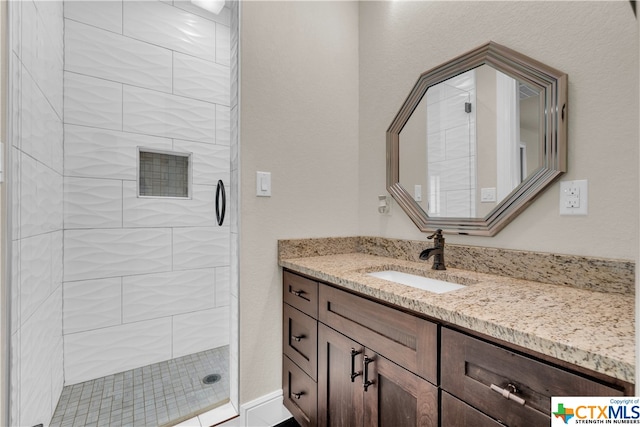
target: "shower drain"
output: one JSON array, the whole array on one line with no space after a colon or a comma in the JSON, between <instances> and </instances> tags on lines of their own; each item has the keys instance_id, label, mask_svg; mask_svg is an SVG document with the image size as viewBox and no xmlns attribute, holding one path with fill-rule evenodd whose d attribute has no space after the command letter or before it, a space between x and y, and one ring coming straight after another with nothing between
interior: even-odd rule
<instances>
[{"instance_id":1,"label":"shower drain","mask_svg":"<svg viewBox=\"0 0 640 427\"><path fill-rule=\"evenodd\" d=\"M218 382L221 378L222 377L218 374L212 374L205 376L202 380L202 382L205 384L212 384Z\"/></svg>"}]
</instances>

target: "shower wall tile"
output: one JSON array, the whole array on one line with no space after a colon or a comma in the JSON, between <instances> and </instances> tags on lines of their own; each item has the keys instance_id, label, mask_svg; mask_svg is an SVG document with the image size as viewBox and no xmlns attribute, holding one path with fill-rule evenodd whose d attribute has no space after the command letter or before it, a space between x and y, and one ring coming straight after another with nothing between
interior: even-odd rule
<instances>
[{"instance_id":1,"label":"shower wall tile","mask_svg":"<svg viewBox=\"0 0 640 427\"><path fill-rule=\"evenodd\" d=\"M22 6L22 33L21 37L22 51L21 60L39 87L47 97L59 117L62 117L62 106L63 34L62 30L63 25L60 5L53 2L49 5L42 5L41 2L23 1ZM39 11L36 4L44 10Z\"/></svg>"},{"instance_id":2,"label":"shower wall tile","mask_svg":"<svg viewBox=\"0 0 640 427\"><path fill-rule=\"evenodd\" d=\"M214 307L214 278L215 273L213 269L204 269L148 275L129 276L123 278L123 322L127 323L181 314Z\"/></svg>"},{"instance_id":3,"label":"shower wall tile","mask_svg":"<svg viewBox=\"0 0 640 427\"><path fill-rule=\"evenodd\" d=\"M20 264L21 260L21 255L20 251L21 245L21 240L15 240L12 242L11 255L12 256L11 263L11 289L10 287L11 295L11 329L10 333L13 334L18 331L21 324L21 304L20 306L21 286L20 280L21 274Z\"/></svg>"},{"instance_id":4,"label":"shower wall tile","mask_svg":"<svg viewBox=\"0 0 640 427\"><path fill-rule=\"evenodd\" d=\"M230 300L232 293L230 279L231 279L230 272L230 267L217 267L215 270L215 302L216 307L221 307L230 305Z\"/></svg>"},{"instance_id":5,"label":"shower wall tile","mask_svg":"<svg viewBox=\"0 0 640 427\"><path fill-rule=\"evenodd\" d=\"M10 376L10 426L18 426L22 425L20 421L20 401L21 379L20 375L21 365L21 359L20 355L21 345L21 333L19 330L11 335L11 341Z\"/></svg>"},{"instance_id":6,"label":"shower wall tile","mask_svg":"<svg viewBox=\"0 0 640 427\"><path fill-rule=\"evenodd\" d=\"M64 5L64 17L96 27L116 33L122 34L122 1L108 1L67 1Z\"/></svg>"},{"instance_id":7,"label":"shower wall tile","mask_svg":"<svg viewBox=\"0 0 640 427\"><path fill-rule=\"evenodd\" d=\"M123 219L124 227L180 227L213 226L215 222L214 201L215 187L198 185L192 186L192 199L180 199L147 197L141 198L137 196L137 182L126 180L123 184Z\"/></svg>"},{"instance_id":8,"label":"shower wall tile","mask_svg":"<svg viewBox=\"0 0 640 427\"><path fill-rule=\"evenodd\" d=\"M229 66L230 64L230 48L231 44L230 35L230 27L226 25L216 24L216 62L219 64Z\"/></svg>"},{"instance_id":9,"label":"shower wall tile","mask_svg":"<svg viewBox=\"0 0 640 427\"><path fill-rule=\"evenodd\" d=\"M55 365L60 359L57 353L61 348L57 346L61 335L61 311L62 307L61 290L59 289L46 299L41 309L36 311L22 326L20 342L21 346L21 356L20 419L21 425L34 425L40 423L47 423L53 411L51 401L59 396L52 396L52 390L60 386L52 384L53 372L62 368Z\"/></svg>"},{"instance_id":10,"label":"shower wall tile","mask_svg":"<svg viewBox=\"0 0 640 427\"><path fill-rule=\"evenodd\" d=\"M63 231L62 229L50 233L51 239L51 256L52 264L51 275L52 287L54 290L62 285L63 277Z\"/></svg>"},{"instance_id":11,"label":"shower wall tile","mask_svg":"<svg viewBox=\"0 0 640 427\"><path fill-rule=\"evenodd\" d=\"M216 32L214 22L193 14L160 2L128 1L124 3L124 12L123 27L125 35L170 49L189 54L214 61L215 57L214 51ZM158 31L159 27L163 31Z\"/></svg>"},{"instance_id":12,"label":"shower wall tile","mask_svg":"<svg viewBox=\"0 0 640 427\"><path fill-rule=\"evenodd\" d=\"M216 139L216 144L223 145L230 145L230 108L226 106L216 105L216 127L215 131Z\"/></svg>"},{"instance_id":13,"label":"shower wall tile","mask_svg":"<svg viewBox=\"0 0 640 427\"><path fill-rule=\"evenodd\" d=\"M174 140L174 150L194 153L192 154L192 172L194 184L211 185L215 186L218 180L222 179L228 186L229 178L230 150L228 146L224 146L181 140Z\"/></svg>"},{"instance_id":14,"label":"shower wall tile","mask_svg":"<svg viewBox=\"0 0 640 427\"><path fill-rule=\"evenodd\" d=\"M64 181L64 203L65 229L86 228L117 228L122 227L122 219L123 215L122 208L122 191L123 182L119 180L80 178L68 178Z\"/></svg>"},{"instance_id":15,"label":"shower wall tile","mask_svg":"<svg viewBox=\"0 0 640 427\"><path fill-rule=\"evenodd\" d=\"M172 51L104 30L67 19L65 30L65 70L133 85L166 92L171 92L172 86Z\"/></svg>"},{"instance_id":16,"label":"shower wall tile","mask_svg":"<svg viewBox=\"0 0 640 427\"><path fill-rule=\"evenodd\" d=\"M178 8L210 20L216 22L223 23L221 24L229 25L231 12L229 7L224 7L218 15L208 11L194 4L189 0L176 0L172 1L168 0L166 2L170 4L173 3L174 6Z\"/></svg>"},{"instance_id":17,"label":"shower wall tile","mask_svg":"<svg viewBox=\"0 0 640 427\"><path fill-rule=\"evenodd\" d=\"M230 71L228 66L218 64L192 56L175 52L173 59L174 74L173 79L173 90L174 94L197 99L228 106L230 102Z\"/></svg>"},{"instance_id":18,"label":"shower wall tile","mask_svg":"<svg viewBox=\"0 0 640 427\"><path fill-rule=\"evenodd\" d=\"M49 167L54 167L62 174L62 165L58 160L54 166L53 149L61 149L63 137L62 121L49 102L25 69L23 73L22 90L21 139L21 146L22 150Z\"/></svg>"},{"instance_id":19,"label":"shower wall tile","mask_svg":"<svg viewBox=\"0 0 640 427\"><path fill-rule=\"evenodd\" d=\"M74 384L92 379L170 359L171 355L171 317L139 322L101 329L65 335L64 338L65 356L64 360L66 385Z\"/></svg>"},{"instance_id":20,"label":"shower wall tile","mask_svg":"<svg viewBox=\"0 0 640 427\"><path fill-rule=\"evenodd\" d=\"M35 312L39 309L41 305L51 293L52 289L52 281L51 277L52 265L51 234L41 234L39 235L22 239L20 253L21 257L20 264L20 283L21 318L23 323Z\"/></svg>"},{"instance_id":21,"label":"shower wall tile","mask_svg":"<svg viewBox=\"0 0 640 427\"><path fill-rule=\"evenodd\" d=\"M122 278L115 278L101 279L72 282L65 282L63 286L64 292L64 335L122 324Z\"/></svg>"},{"instance_id":22,"label":"shower wall tile","mask_svg":"<svg viewBox=\"0 0 640 427\"><path fill-rule=\"evenodd\" d=\"M64 261L64 281L70 281L111 277L136 274L144 274L167 271L171 269L171 229L90 229L88 230L65 230L64 243L65 250Z\"/></svg>"},{"instance_id":23,"label":"shower wall tile","mask_svg":"<svg viewBox=\"0 0 640 427\"><path fill-rule=\"evenodd\" d=\"M11 212L11 221L12 225L11 232L11 240L18 240L21 236L20 232L21 226L21 197L22 177L21 170L22 168L21 153L17 148L12 147L11 158L11 174L11 192L12 201Z\"/></svg>"},{"instance_id":24,"label":"shower wall tile","mask_svg":"<svg viewBox=\"0 0 640 427\"><path fill-rule=\"evenodd\" d=\"M138 147L150 148L160 150L172 150L172 140L168 138L162 138L138 134L66 124L65 128L65 175L71 176L131 180L137 180L137 159Z\"/></svg>"},{"instance_id":25,"label":"shower wall tile","mask_svg":"<svg viewBox=\"0 0 640 427\"><path fill-rule=\"evenodd\" d=\"M212 348L214 348L229 344L230 328L229 322L230 316L229 307L223 307L180 315L173 317L173 353L172 357L178 357Z\"/></svg>"},{"instance_id":26,"label":"shower wall tile","mask_svg":"<svg viewBox=\"0 0 640 427\"><path fill-rule=\"evenodd\" d=\"M206 102L130 86L124 86L124 130L134 132L167 137L213 143L216 130L216 123L213 119L216 113L216 105Z\"/></svg>"},{"instance_id":27,"label":"shower wall tile","mask_svg":"<svg viewBox=\"0 0 640 427\"><path fill-rule=\"evenodd\" d=\"M28 155L22 154L21 175L21 197L22 205L20 210L21 226L20 237L26 237L55 230L62 228L62 215L63 211L62 196L62 177L46 166L36 161Z\"/></svg>"},{"instance_id":28,"label":"shower wall tile","mask_svg":"<svg viewBox=\"0 0 640 427\"><path fill-rule=\"evenodd\" d=\"M191 227L187 228L177 228L173 229L173 266L174 270L182 270L225 266L229 265L230 234L228 227Z\"/></svg>"},{"instance_id":29,"label":"shower wall tile","mask_svg":"<svg viewBox=\"0 0 640 427\"><path fill-rule=\"evenodd\" d=\"M122 84L69 72L65 72L65 83L64 105L65 123L75 124L115 130L122 130Z\"/></svg>"}]
</instances>

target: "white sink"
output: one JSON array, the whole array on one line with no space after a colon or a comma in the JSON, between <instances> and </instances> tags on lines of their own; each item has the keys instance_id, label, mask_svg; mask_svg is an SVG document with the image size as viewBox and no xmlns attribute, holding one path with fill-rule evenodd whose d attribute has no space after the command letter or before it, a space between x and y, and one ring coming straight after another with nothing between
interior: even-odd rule
<instances>
[{"instance_id":1,"label":"white sink","mask_svg":"<svg viewBox=\"0 0 640 427\"><path fill-rule=\"evenodd\" d=\"M464 288L467 286L440 280L429 278L422 276L405 273L393 270L387 270L383 271L367 273L370 276L416 288L436 293L444 293Z\"/></svg>"}]
</instances>

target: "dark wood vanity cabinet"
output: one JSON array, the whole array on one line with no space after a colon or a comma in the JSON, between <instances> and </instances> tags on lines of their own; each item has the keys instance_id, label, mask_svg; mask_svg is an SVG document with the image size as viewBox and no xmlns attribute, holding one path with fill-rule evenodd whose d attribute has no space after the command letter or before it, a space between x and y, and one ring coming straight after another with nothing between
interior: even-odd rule
<instances>
[{"instance_id":1,"label":"dark wood vanity cabinet","mask_svg":"<svg viewBox=\"0 0 640 427\"><path fill-rule=\"evenodd\" d=\"M460 425L457 412L470 413L470 405L506 425L513 427L546 427L550 425L551 403L551 396L621 396L625 393L620 389L592 380L451 329L442 326L441 331L441 389L467 403L469 407L461 410L463 403L454 401L448 398L446 406L443 392L443 427L456 427ZM445 414L449 410L453 414Z\"/></svg>"},{"instance_id":2,"label":"dark wood vanity cabinet","mask_svg":"<svg viewBox=\"0 0 640 427\"><path fill-rule=\"evenodd\" d=\"M608 384L600 374L598 380L561 368L400 310L313 280L285 271L283 292L283 381L284 403L300 425L306 426L477 427L537 427L550 425L550 396L617 396L633 394L633 385L625 383Z\"/></svg>"}]
</instances>

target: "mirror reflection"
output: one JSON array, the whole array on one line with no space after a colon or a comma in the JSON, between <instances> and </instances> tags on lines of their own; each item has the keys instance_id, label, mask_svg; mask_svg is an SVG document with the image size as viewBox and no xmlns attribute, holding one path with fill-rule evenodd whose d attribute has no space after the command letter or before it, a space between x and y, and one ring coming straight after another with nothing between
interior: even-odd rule
<instances>
[{"instance_id":1,"label":"mirror reflection","mask_svg":"<svg viewBox=\"0 0 640 427\"><path fill-rule=\"evenodd\" d=\"M488 65L484 64L429 88L399 134L399 181L429 217L484 218L519 185L544 165L544 121L544 94L538 88L513 78Z\"/></svg>"}]
</instances>

